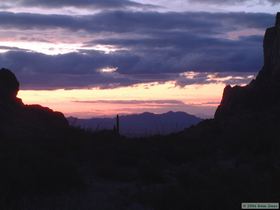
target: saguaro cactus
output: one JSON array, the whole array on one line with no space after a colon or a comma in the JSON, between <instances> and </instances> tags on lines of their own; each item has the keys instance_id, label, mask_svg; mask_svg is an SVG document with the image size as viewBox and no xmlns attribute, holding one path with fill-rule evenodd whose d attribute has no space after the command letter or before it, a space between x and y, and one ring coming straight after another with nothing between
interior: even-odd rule
<instances>
[{"instance_id":1,"label":"saguaro cactus","mask_svg":"<svg viewBox=\"0 0 280 210\"><path fill-rule=\"evenodd\" d=\"M115 135L120 135L120 128L119 115L117 115L116 120L116 124L114 126L114 132L117 134Z\"/></svg>"}]
</instances>

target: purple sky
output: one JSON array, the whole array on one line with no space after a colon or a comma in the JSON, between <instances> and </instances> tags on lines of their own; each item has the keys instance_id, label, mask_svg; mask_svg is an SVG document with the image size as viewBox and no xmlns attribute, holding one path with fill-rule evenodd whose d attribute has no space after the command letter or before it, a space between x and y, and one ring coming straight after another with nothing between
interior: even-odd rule
<instances>
[{"instance_id":1,"label":"purple sky","mask_svg":"<svg viewBox=\"0 0 280 210\"><path fill-rule=\"evenodd\" d=\"M207 85L211 83L236 84L245 84L259 71L262 65L262 39L266 28L274 24L274 17L280 5L278 0L158 0L151 1L145 0L60 0L1 0L0 5L0 66L12 69L20 79L22 89L37 90L107 88L131 87L134 85L156 83L161 84L170 82L182 88L192 85ZM215 80L211 80L209 76L215 74Z\"/></svg>"},{"instance_id":2,"label":"purple sky","mask_svg":"<svg viewBox=\"0 0 280 210\"><path fill-rule=\"evenodd\" d=\"M126 0L79 0L56 1L34 0L3 0L0 4L1 9L0 16L0 61L3 66L11 68L20 76L23 82L23 87L41 89L106 86L125 86L150 81L165 81L176 80L181 73L189 71L202 72L256 72L260 69L262 62L261 42L265 28L273 24L275 12L279 6L275 0L266 1L240 0L233 1L229 0L170 1L162 0L151 1L143 0L134 1ZM105 68L116 69L115 73L104 75L101 70ZM192 80L188 83L204 83L201 80L197 81ZM87 76L92 74L92 80ZM54 80L51 84L48 80Z\"/></svg>"}]
</instances>

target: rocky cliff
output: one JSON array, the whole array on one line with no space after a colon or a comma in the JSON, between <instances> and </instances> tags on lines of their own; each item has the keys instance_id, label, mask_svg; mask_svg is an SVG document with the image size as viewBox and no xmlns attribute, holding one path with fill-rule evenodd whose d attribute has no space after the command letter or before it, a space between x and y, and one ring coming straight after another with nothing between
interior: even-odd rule
<instances>
[{"instance_id":1,"label":"rocky cliff","mask_svg":"<svg viewBox=\"0 0 280 210\"><path fill-rule=\"evenodd\" d=\"M6 69L1 69L0 72L0 137L11 136L18 137L24 137L33 136L37 134L43 136L49 135L52 133L68 127L68 123L66 119L61 112L55 112L48 108L43 107L39 105L25 105L21 99L17 98L17 94L19 90L19 83L16 77L10 70Z\"/></svg>"},{"instance_id":2,"label":"rocky cliff","mask_svg":"<svg viewBox=\"0 0 280 210\"><path fill-rule=\"evenodd\" d=\"M276 19L275 26L267 29L265 35L263 43L264 55L264 66L258 74L255 80L246 86L242 87L238 86L231 87L229 84L224 90L222 101L215 114L215 119L224 119L232 117L248 115L265 112L269 110L273 110L275 112L280 112L280 92L280 13L278 13Z\"/></svg>"}]
</instances>

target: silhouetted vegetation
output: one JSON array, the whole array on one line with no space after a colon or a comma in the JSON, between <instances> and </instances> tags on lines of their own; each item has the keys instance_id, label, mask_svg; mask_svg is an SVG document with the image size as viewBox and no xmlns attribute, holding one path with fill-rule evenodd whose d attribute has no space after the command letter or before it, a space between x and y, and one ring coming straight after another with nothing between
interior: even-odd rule
<instances>
[{"instance_id":1,"label":"silhouetted vegetation","mask_svg":"<svg viewBox=\"0 0 280 210\"><path fill-rule=\"evenodd\" d=\"M233 124L226 128L211 119L202 123L181 133L164 137L160 136L148 139L128 139L117 136L112 132L92 133L73 128L63 132L63 136L41 139L9 139L1 140L1 189L2 209L35 209L85 209L89 207L102 209L240 209L240 203L246 201L277 201L280 195L278 188L278 183L280 161L278 132L280 123L274 124L267 124L258 130L262 120L244 128L244 124ZM210 127L215 128L213 132L209 132Z\"/></svg>"}]
</instances>

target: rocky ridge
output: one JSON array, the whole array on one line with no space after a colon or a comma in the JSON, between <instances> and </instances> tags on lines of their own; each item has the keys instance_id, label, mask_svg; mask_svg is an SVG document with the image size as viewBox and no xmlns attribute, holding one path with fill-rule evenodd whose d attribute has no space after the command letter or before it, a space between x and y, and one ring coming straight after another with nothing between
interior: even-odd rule
<instances>
[{"instance_id":1,"label":"rocky ridge","mask_svg":"<svg viewBox=\"0 0 280 210\"><path fill-rule=\"evenodd\" d=\"M63 114L59 112L55 112L49 108L43 107L39 105L25 105L20 98L16 97L19 90L19 83L16 77L10 70L2 68L0 71L0 133L1 136L33 136L37 134L43 136L48 135L61 129L68 128L68 123L66 119Z\"/></svg>"},{"instance_id":2,"label":"rocky ridge","mask_svg":"<svg viewBox=\"0 0 280 210\"><path fill-rule=\"evenodd\" d=\"M225 87L221 103L216 111L215 115L215 119L220 120L238 116L250 115L254 115L257 113L265 112L273 110L275 112L280 113L280 109L278 108L280 104L280 13L278 13L276 17L276 21L275 26L267 29L265 35L263 43L264 59L264 66L258 74L256 79L252 80L251 83L244 87L236 86L232 87L229 85Z\"/></svg>"}]
</instances>

